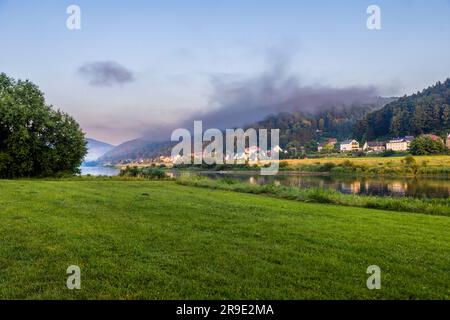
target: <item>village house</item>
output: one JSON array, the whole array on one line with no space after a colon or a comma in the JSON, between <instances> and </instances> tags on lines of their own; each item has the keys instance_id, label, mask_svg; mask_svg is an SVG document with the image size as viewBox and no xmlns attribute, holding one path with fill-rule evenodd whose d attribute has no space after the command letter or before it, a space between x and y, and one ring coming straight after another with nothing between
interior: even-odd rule
<instances>
[{"instance_id":1,"label":"village house","mask_svg":"<svg viewBox=\"0 0 450 320\"><path fill-rule=\"evenodd\" d=\"M282 148L278 145L276 146L272 149L274 153L275 152L278 153L282 153L284 152Z\"/></svg>"},{"instance_id":2,"label":"village house","mask_svg":"<svg viewBox=\"0 0 450 320\"><path fill-rule=\"evenodd\" d=\"M424 136L429 138L433 140L434 141L438 141L442 142L442 138L434 134L425 134Z\"/></svg>"},{"instance_id":3,"label":"village house","mask_svg":"<svg viewBox=\"0 0 450 320\"><path fill-rule=\"evenodd\" d=\"M385 142L373 141L368 141L367 143L366 141L363 147L363 150L366 151L371 152L369 151L376 152L382 152L386 150L386 144Z\"/></svg>"},{"instance_id":4,"label":"village house","mask_svg":"<svg viewBox=\"0 0 450 320\"><path fill-rule=\"evenodd\" d=\"M446 140L446 144L447 148L449 148L450 150L450 133L449 133Z\"/></svg>"},{"instance_id":5,"label":"village house","mask_svg":"<svg viewBox=\"0 0 450 320\"><path fill-rule=\"evenodd\" d=\"M346 140L341 142L340 145L340 151L342 152L346 152L359 151L360 147L359 142L353 139L354 140Z\"/></svg>"},{"instance_id":6,"label":"village house","mask_svg":"<svg viewBox=\"0 0 450 320\"><path fill-rule=\"evenodd\" d=\"M318 147L318 151L321 152L325 149L333 149L334 147L337 143L337 139L333 138L330 138L325 142L320 143Z\"/></svg>"},{"instance_id":7,"label":"village house","mask_svg":"<svg viewBox=\"0 0 450 320\"><path fill-rule=\"evenodd\" d=\"M245 152L246 158L247 159L251 161L256 161L260 160L260 155L265 156L265 154L263 150L260 147L256 146L250 146L249 148L245 148Z\"/></svg>"},{"instance_id":8,"label":"village house","mask_svg":"<svg viewBox=\"0 0 450 320\"><path fill-rule=\"evenodd\" d=\"M410 149L410 145L414 137L410 136L406 136L406 137L391 139L386 145L386 150L399 151L407 151Z\"/></svg>"}]
</instances>

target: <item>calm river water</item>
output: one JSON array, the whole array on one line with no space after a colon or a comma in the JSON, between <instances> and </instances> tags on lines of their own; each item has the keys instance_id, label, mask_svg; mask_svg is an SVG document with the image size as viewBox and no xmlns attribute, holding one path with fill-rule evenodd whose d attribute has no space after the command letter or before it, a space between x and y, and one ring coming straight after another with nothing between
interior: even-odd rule
<instances>
[{"instance_id":1,"label":"calm river water","mask_svg":"<svg viewBox=\"0 0 450 320\"><path fill-rule=\"evenodd\" d=\"M421 198L448 198L450 195L450 179L427 178L375 177L342 177L318 175L304 175L292 173L280 173L276 176L262 176L257 173L240 172L238 173L221 173L202 172L198 173L176 173L176 175L186 175L198 174L215 179L226 178L234 179L253 184L263 184L272 183L302 188L310 188L312 187L333 189L346 194L355 194L404 197L402 196Z\"/></svg>"},{"instance_id":2,"label":"calm river water","mask_svg":"<svg viewBox=\"0 0 450 320\"><path fill-rule=\"evenodd\" d=\"M120 170L114 167L99 166L91 167L87 167L84 166L80 167L81 171L81 175L103 176L114 176L119 174Z\"/></svg>"},{"instance_id":3,"label":"calm river water","mask_svg":"<svg viewBox=\"0 0 450 320\"><path fill-rule=\"evenodd\" d=\"M255 184L263 184L272 183L303 188L308 188L313 187L333 189L346 194L358 194L401 197L404 196L420 198L448 198L450 195L450 179L428 178L374 177L341 177L317 175L303 175L285 172L281 172L276 176L262 176L255 172L186 172L173 172L173 176L192 175L201 175L215 179L226 178L235 179L244 182ZM113 176L119 174L119 170L113 167L81 167L82 175L105 176Z\"/></svg>"}]
</instances>

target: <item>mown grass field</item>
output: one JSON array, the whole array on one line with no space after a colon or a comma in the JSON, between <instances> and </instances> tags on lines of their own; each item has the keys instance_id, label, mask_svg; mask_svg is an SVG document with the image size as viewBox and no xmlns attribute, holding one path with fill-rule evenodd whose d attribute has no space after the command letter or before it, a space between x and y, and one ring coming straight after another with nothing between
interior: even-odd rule
<instances>
[{"instance_id":1,"label":"mown grass field","mask_svg":"<svg viewBox=\"0 0 450 320\"><path fill-rule=\"evenodd\" d=\"M450 299L450 218L446 217L297 202L255 195L183 186L170 182L134 181L0 181L0 299L267 299ZM379 265L382 271L382 289L373 291L366 289L366 268L371 265ZM73 291L66 289L66 270L69 265L79 265L81 269L82 289Z\"/></svg>"}]
</instances>

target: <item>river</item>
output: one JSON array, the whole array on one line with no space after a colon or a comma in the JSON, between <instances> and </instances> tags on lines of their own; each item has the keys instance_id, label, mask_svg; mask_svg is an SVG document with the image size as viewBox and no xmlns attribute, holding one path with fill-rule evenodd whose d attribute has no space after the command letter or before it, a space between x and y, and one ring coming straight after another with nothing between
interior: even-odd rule
<instances>
[{"instance_id":1,"label":"river","mask_svg":"<svg viewBox=\"0 0 450 320\"><path fill-rule=\"evenodd\" d=\"M307 175L285 172L281 172L276 176L262 176L257 173L241 172L233 172L225 173L211 172L189 173L186 172L182 173L176 173L174 176L199 174L213 179L228 178L237 180L253 184L266 184L271 183L301 188L324 188L333 189L346 194L374 195L381 196L409 197L422 198L448 198L450 195L450 179L428 178L377 177L346 177L340 176L318 175L311 174Z\"/></svg>"},{"instance_id":2,"label":"river","mask_svg":"<svg viewBox=\"0 0 450 320\"><path fill-rule=\"evenodd\" d=\"M115 167L103 166L82 166L80 167L81 173L81 175L102 176L114 176L119 174L120 170Z\"/></svg>"},{"instance_id":3,"label":"river","mask_svg":"<svg viewBox=\"0 0 450 320\"><path fill-rule=\"evenodd\" d=\"M171 174L176 177L186 175L200 175L215 179L227 178L249 183L254 184L266 184L271 183L301 188L327 188L336 190L342 193L351 194L404 197L404 196L419 198L446 198L450 197L450 178L413 178L391 177L377 176L379 177L351 177L320 175L311 174L307 175L288 172L281 172L276 176L262 176L255 172L209 172L207 171L197 172L175 171ZM82 175L103 176L111 176L118 175L120 170L113 167L81 167Z\"/></svg>"}]
</instances>

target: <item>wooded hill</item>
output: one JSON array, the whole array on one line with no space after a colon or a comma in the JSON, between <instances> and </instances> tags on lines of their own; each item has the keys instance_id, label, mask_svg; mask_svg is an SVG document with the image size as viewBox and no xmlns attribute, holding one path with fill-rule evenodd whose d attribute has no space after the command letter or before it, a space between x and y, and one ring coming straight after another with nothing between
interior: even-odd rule
<instances>
[{"instance_id":1,"label":"wooded hill","mask_svg":"<svg viewBox=\"0 0 450 320\"><path fill-rule=\"evenodd\" d=\"M300 111L291 113L285 113L271 116L248 127L258 129L280 129L280 144L282 148L289 147L297 147L304 146L313 140L317 142L320 142L329 138L336 138L339 140L344 140L353 136L353 128L356 122L360 120L372 111L378 110L394 99L392 98L377 98L374 102L368 103L354 104L350 106L331 107L305 113Z\"/></svg>"},{"instance_id":2,"label":"wooded hill","mask_svg":"<svg viewBox=\"0 0 450 320\"><path fill-rule=\"evenodd\" d=\"M442 135L450 131L450 78L443 82L439 82L435 85L415 94L409 96L405 96L395 101L390 103L381 109L370 113L361 120L356 123L353 130L354 137L362 141L391 137L410 135L416 136L422 134L433 133Z\"/></svg>"}]
</instances>

